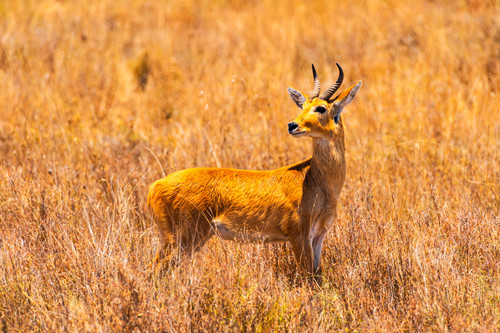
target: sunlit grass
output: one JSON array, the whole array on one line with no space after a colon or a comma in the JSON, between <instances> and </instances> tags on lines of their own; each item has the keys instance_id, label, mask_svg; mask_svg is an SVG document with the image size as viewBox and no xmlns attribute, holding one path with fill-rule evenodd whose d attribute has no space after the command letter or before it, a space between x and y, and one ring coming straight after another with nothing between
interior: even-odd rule
<instances>
[{"instance_id":1,"label":"sunlit grass","mask_svg":"<svg viewBox=\"0 0 500 333\"><path fill-rule=\"evenodd\" d=\"M290 2L285 6L273 1L53 1L0 1L0 327L7 331L49 330L106 331L127 330L150 331L292 331L381 330L494 331L500 327L500 111L499 86L500 37L499 6L495 1L412 1ZM298 112L286 92L287 85L307 91L312 88L311 62L317 67L323 88L337 78L336 61L345 70L345 86L362 79L364 85L345 114L348 171L339 209L339 216L324 244L324 285L314 290L297 280L293 257L287 246L209 242L201 252L180 268L158 276L146 270L160 241L145 206L148 185L168 172L196 166L216 166L263 170L275 168L309 157L312 149L307 139L292 139L285 128Z\"/></svg>"}]
</instances>

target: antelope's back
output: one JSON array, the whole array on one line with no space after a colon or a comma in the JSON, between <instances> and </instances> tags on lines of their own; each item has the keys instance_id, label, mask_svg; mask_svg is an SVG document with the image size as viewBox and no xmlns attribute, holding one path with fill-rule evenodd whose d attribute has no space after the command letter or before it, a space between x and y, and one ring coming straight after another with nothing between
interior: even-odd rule
<instances>
[{"instance_id":1,"label":"antelope's back","mask_svg":"<svg viewBox=\"0 0 500 333\"><path fill-rule=\"evenodd\" d=\"M281 210L288 210L296 208L302 196L302 184L304 177L304 168L285 168L269 171L256 171L232 169L210 168L192 168L173 173L151 185L148 195L148 204L157 219L167 215L174 217L187 217L199 214L205 215L208 219L225 214L233 214L237 212L244 217L254 216Z\"/></svg>"}]
</instances>

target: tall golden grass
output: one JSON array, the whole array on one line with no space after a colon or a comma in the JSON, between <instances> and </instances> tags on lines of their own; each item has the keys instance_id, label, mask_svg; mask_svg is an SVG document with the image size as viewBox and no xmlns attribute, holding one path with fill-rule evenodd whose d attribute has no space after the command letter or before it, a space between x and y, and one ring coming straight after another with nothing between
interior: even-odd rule
<instances>
[{"instance_id":1,"label":"tall golden grass","mask_svg":"<svg viewBox=\"0 0 500 333\"><path fill-rule=\"evenodd\" d=\"M0 1L0 326L3 331L322 331L353 330L372 331L494 331L500 329L500 77L500 4L495 0L434 1L364 0L342 1L183 1L42 1ZM346 85L362 78L363 87L345 115L348 173L340 204L339 216L324 245L324 285L315 289L297 281L293 258L287 246L220 242L214 239L188 263L159 277L146 269L160 241L145 206L148 185L168 172L195 166L218 166L251 169L271 169L306 158L312 153L309 140L292 138L285 129L298 112L285 91L288 85L307 91L312 87L311 63L315 64L324 87L337 78L336 61L344 67Z\"/></svg>"}]
</instances>

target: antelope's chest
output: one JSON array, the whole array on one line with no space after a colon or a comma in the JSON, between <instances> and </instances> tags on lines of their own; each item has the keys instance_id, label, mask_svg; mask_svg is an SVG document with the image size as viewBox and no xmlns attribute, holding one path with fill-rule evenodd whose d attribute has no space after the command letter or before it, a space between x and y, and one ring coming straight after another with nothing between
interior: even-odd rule
<instances>
[{"instance_id":1,"label":"antelope's chest","mask_svg":"<svg viewBox=\"0 0 500 333\"><path fill-rule=\"evenodd\" d=\"M328 211L321 214L315 218L311 227L311 235L314 236L320 234L324 234L328 232L328 231L331 227L336 217L336 211L337 210L333 209Z\"/></svg>"}]
</instances>

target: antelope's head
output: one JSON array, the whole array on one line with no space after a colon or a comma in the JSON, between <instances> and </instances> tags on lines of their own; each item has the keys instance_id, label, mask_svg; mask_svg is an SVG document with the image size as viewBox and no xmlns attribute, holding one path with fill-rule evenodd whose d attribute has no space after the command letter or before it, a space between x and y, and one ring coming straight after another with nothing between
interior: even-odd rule
<instances>
[{"instance_id":1,"label":"antelope's head","mask_svg":"<svg viewBox=\"0 0 500 333\"><path fill-rule=\"evenodd\" d=\"M343 110L353 99L361 86L361 80L335 97L332 97L342 83L344 75L341 67L337 64L339 71L339 76L336 82L329 88L320 95L320 83L314 65L312 67L314 79L314 87L308 96L299 91L289 87L288 92L292 99L302 111L296 119L288 124L288 129L290 134L295 137L308 136L315 138L320 138L331 139L336 136L343 136L343 126L341 114Z\"/></svg>"}]
</instances>

